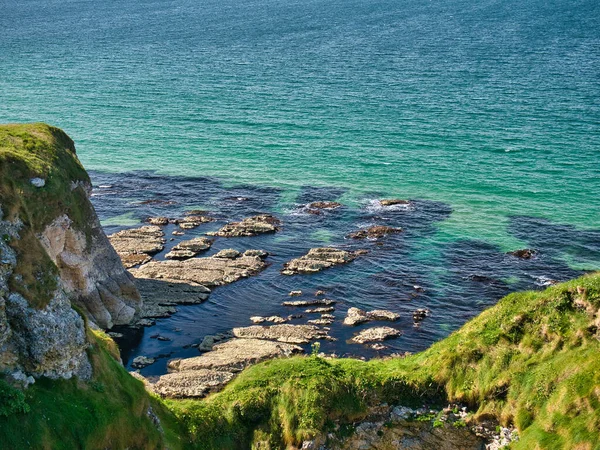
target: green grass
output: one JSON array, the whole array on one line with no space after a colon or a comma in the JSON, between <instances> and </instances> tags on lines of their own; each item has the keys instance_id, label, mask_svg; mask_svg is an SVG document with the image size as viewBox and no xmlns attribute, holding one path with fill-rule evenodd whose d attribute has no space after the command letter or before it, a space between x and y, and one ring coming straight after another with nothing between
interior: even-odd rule
<instances>
[{"instance_id":1,"label":"green grass","mask_svg":"<svg viewBox=\"0 0 600 450\"><path fill-rule=\"evenodd\" d=\"M25 297L33 307L44 307L52 297L56 286L57 269L44 250L36 237L49 224L61 215L67 214L76 228L86 233L89 239L91 231L88 224L91 210L85 190L76 182L89 183L89 177L77 158L73 142L62 130L40 123L30 124L0 125L0 202L4 215L4 219L13 220L19 219L25 224L19 237L10 241L18 256L18 264L10 281L11 288ZM46 186L38 188L31 185L30 180L35 177L46 179Z\"/></svg>"},{"instance_id":2,"label":"green grass","mask_svg":"<svg viewBox=\"0 0 600 450\"><path fill-rule=\"evenodd\" d=\"M106 344L113 341L101 332L89 332L89 338L92 344L88 352L94 367L94 377L88 382L75 379L61 380L39 379L23 393L7 387L6 383L0 381L0 400L4 406L9 399L13 406L3 415L0 407L0 443L2 448L23 449L27 448L44 449L101 449L110 448L161 449L167 446L173 450L184 448L186 441L181 437L186 435L180 428L174 417L163 405L161 401L147 394L141 382L130 376L113 357L114 349ZM165 435L161 434L145 413L150 405L161 420ZM19 400L18 394L24 397Z\"/></svg>"}]
</instances>

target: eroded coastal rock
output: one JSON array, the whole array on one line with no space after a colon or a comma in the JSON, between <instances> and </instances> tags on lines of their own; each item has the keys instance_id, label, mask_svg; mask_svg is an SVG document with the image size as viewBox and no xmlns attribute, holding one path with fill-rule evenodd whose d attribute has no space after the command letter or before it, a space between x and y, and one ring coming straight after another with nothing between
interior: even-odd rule
<instances>
[{"instance_id":1,"label":"eroded coastal rock","mask_svg":"<svg viewBox=\"0 0 600 450\"><path fill-rule=\"evenodd\" d=\"M336 300L328 299L314 299L309 300L305 300L287 301L282 302L282 306L302 307L319 305L328 306L336 304L337 302Z\"/></svg>"},{"instance_id":2,"label":"eroded coastal rock","mask_svg":"<svg viewBox=\"0 0 600 450\"><path fill-rule=\"evenodd\" d=\"M170 252L165 255L165 258L170 259L177 259L179 260L188 259L196 256L200 253L207 250L212 246L213 240L202 237L198 237L193 239L181 242L174 246Z\"/></svg>"},{"instance_id":3,"label":"eroded coastal rock","mask_svg":"<svg viewBox=\"0 0 600 450\"><path fill-rule=\"evenodd\" d=\"M537 251L533 249L530 249L526 248L508 252L507 254L515 257L521 259L530 259L534 257L537 253Z\"/></svg>"},{"instance_id":4,"label":"eroded coastal rock","mask_svg":"<svg viewBox=\"0 0 600 450\"><path fill-rule=\"evenodd\" d=\"M231 283L240 279L255 275L265 268L266 264L260 257L243 255L233 259L216 257L194 258L182 261L173 260L165 261L153 261L130 271L135 278L161 280L167 282L182 282L209 287L218 286Z\"/></svg>"},{"instance_id":5,"label":"eroded coastal rock","mask_svg":"<svg viewBox=\"0 0 600 450\"><path fill-rule=\"evenodd\" d=\"M403 230L402 228L398 228L387 226L383 226L374 226L354 232L348 235L348 238L355 239L379 239L388 235L401 233Z\"/></svg>"},{"instance_id":6,"label":"eroded coastal rock","mask_svg":"<svg viewBox=\"0 0 600 450\"><path fill-rule=\"evenodd\" d=\"M158 377L151 377L146 380L148 389L164 397L201 397L213 391L219 390L227 383L233 379L238 372L250 365L269 359L289 356L293 354L302 352L302 348L292 344L256 339L234 339L214 345L212 350L197 357L171 360L168 364L169 373Z\"/></svg>"},{"instance_id":7,"label":"eroded coastal rock","mask_svg":"<svg viewBox=\"0 0 600 450\"><path fill-rule=\"evenodd\" d=\"M122 230L109 236L108 239L119 256L125 268L129 268L149 262L154 254L158 253L164 249L165 240L164 233L160 227L156 225L148 225L138 228Z\"/></svg>"},{"instance_id":8,"label":"eroded coastal rock","mask_svg":"<svg viewBox=\"0 0 600 450\"><path fill-rule=\"evenodd\" d=\"M373 342L377 342L397 337L401 335L401 331L390 327L376 327L363 330L357 335L350 339L350 342L353 343L363 344Z\"/></svg>"},{"instance_id":9,"label":"eroded coastal rock","mask_svg":"<svg viewBox=\"0 0 600 450\"><path fill-rule=\"evenodd\" d=\"M410 201L403 199L380 199L379 202L381 206L385 206L406 205L410 205Z\"/></svg>"},{"instance_id":10,"label":"eroded coastal rock","mask_svg":"<svg viewBox=\"0 0 600 450\"><path fill-rule=\"evenodd\" d=\"M379 310L365 311L355 307L348 308L347 314L344 320L343 324L352 326L369 321L376 320L380 320L395 321L399 319L400 315L391 311L385 310Z\"/></svg>"},{"instance_id":11,"label":"eroded coastal rock","mask_svg":"<svg viewBox=\"0 0 600 450\"><path fill-rule=\"evenodd\" d=\"M288 321L288 319L280 316L253 316L249 318L252 322L258 324L266 322L277 323L284 323Z\"/></svg>"},{"instance_id":12,"label":"eroded coastal rock","mask_svg":"<svg viewBox=\"0 0 600 450\"><path fill-rule=\"evenodd\" d=\"M170 222L178 225L182 229L186 230L193 229L203 224L212 222L215 220L211 217L206 215L187 215L186 217L179 219L174 219L170 220Z\"/></svg>"},{"instance_id":13,"label":"eroded coastal rock","mask_svg":"<svg viewBox=\"0 0 600 450\"><path fill-rule=\"evenodd\" d=\"M313 248L305 255L299 258L294 259L289 262L284 264L284 269L280 272L285 275L291 275L303 273L315 273L334 266L348 263L354 260L361 253L342 250L331 247L325 247L323 248Z\"/></svg>"},{"instance_id":14,"label":"eroded coastal rock","mask_svg":"<svg viewBox=\"0 0 600 450\"><path fill-rule=\"evenodd\" d=\"M236 338L274 340L280 342L296 344L305 344L316 339L331 339L326 332L313 325L302 325L280 324L282 325L262 326L257 325L253 326L234 328L232 332Z\"/></svg>"},{"instance_id":15,"label":"eroded coastal rock","mask_svg":"<svg viewBox=\"0 0 600 450\"><path fill-rule=\"evenodd\" d=\"M280 230L281 221L272 215L266 214L259 215L247 218L239 222L232 222L227 224L217 231L206 233L211 236L230 237L255 236L261 234L270 233L274 233Z\"/></svg>"}]
</instances>

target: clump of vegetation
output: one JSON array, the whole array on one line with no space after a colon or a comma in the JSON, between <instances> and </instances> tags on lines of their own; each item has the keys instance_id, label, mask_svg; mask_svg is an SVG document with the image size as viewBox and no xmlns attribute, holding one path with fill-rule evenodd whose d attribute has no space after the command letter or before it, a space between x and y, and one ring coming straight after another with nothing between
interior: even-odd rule
<instances>
[{"instance_id":1,"label":"clump of vegetation","mask_svg":"<svg viewBox=\"0 0 600 450\"><path fill-rule=\"evenodd\" d=\"M17 252L18 262L10 282L11 289L21 294L34 307L45 307L53 296L56 285L57 268L43 249L36 236L58 217L65 214L73 221L74 226L90 235L88 223L91 211L84 185L89 185L89 177L77 158L73 141L60 129L43 124L0 125L0 202L5 220L21 220L24 225L17 239L10 239L9 244ZM35 187L30 180L34 178L42 178L45 182L44 187Z\"/></svg>"}]
</instances>

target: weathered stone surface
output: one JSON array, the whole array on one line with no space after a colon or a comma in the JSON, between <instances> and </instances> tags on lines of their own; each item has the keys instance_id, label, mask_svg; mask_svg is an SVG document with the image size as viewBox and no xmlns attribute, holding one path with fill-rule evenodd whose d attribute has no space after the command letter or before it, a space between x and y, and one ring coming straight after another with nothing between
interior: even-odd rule
<instances>
[{"instance_id":1,"label":"weathered stone surface","mask_svg":"<svg viewBox=\"0 0 600 450\"><path fill-rule=\"evenodd\" d=\"M342 205L341 203L333 201L315 201L317 202L308 203L307 208L312 209L335 209L341 207Z\"/></svg>"},{"instance_id":2,"label":"weathered stone surface","mask_svg":"<svg viewBox=\"0 0 600 450\"><path fill-rule=\"evenodd\" d=\"M224 249L220 251L213 256L214 258L235 259L239 257L241 255L239 251L229 248L231 249Z\"/></svg>"},{"instance_id":3,"label":"weathered stone surface","mask_svg":"<svg viewBox=\"0 0 600 450\"><path fill-rule=\"evenodd\" d=\"M243 254L243 256L251 256L258 257L262 259L266 259L269 254L268 252L262 250L250 249L251 250L246 250Z\"/></svg>"},{"instance_id":4,"label":"weathered stone surface","mask_svg":"<svg viewBox=\"0 0 600 450\"><path fill-rule=\"evenodd\" d=\"M333 307L317 307L319 308L315 308L307 309L304 311L307 313L328 313L333 311L336 309Z\"/></svg>"},{"instance_id":5,"label":"weathered stone surface","mask_svg":"<svg viewBox=\"0 0 600 450\"><path fill-rule=\"evenodd\" d=\"M332 324L334 320L329 318L321 318L317 319L312 319L307 321L308 324L324 326L324 325L328 325Z\"/></svg>"},{"instance_id":6,"label":"weathered stone surface","mask_svg":"<svg viewBox=\"0 0 600 450\"><path fill-rule=\"evenodd\" d=\"M170 222L177 224L182 229L187 230L195 228L203 224L213 222L214 220L213 218L205 215L189 215L181 219L174 219Z\"/></svg>"},{"instance_id":7,"label":"weathered stone surface","mask_svg":"<svg viewBox=\"0 0 600 450\"><path fill-rule=\"evenodd\" d=\"M241 256L235 259L230 259L210 257L204 258L194 258L183 261L170 260L166 261L154 261L135 269L130 270L134 277L148 279L157 279L172 283L183 282L210 287L227 284L258 273L264 269L267 265L258 257Z\"/></svg>"},{"instance_id":8,"label":"weathered stone surface","mask_svg":"<svg viewBox=\"0 0 600 450\"><path fill-rule=\"evenodd\" d=\"M223 332L225 333L220 333L213 335L208 335L204 337L202 342L198 346L198 351L204 352L211 351L216 343L233 338L233 334L230 332Z\"/></svg>"},{"instance_id":9,"label":"weathered stone surface","mask_svg":"<svg viewBox=\"0 0 600 450\"><path fill-rule=\"evenodd\" d=\"M171 373L155 378L149 378L147 386L149 390L163 397L174 398L196 398L203 397L211 392L219 390L234 378L235 374L231 372L211 370L209 369L201 369L192 371Z\"/></svg>"},{"instance_id":10,"label":"weathered stone surface","mask_svg":"<svg viewBox=\"0 0 600 450\"><path fill-rule=\"evenodd\" d=\"M357 335L350 339L350 342L355 343L363 344L365 343L382 341L388 339L397 337L401 335L401 331L390 327L376 327L363 330Z\"/></svg>"},{"instance_id":11,"label":"weathered stone surface","mask_svg":"<svg viewBox=\"0 0 600 450\"><path fill-rule=\"evenodd\" d=\"M319 305L328 306L337 303L336 300L328 299L316 299L312 300L308 300L286 301L281 304L287 306L301 307L310 306L314 306Z\"/></svg>"},{"instance_id":12,"label":"weathered stone surface","mask_svg":"<svg viewBox=\"0 0 600 450\"><path fill-rule=\"evenodd\" d=\"M166 225L169 223L169 219L167 217L161 216L157 216L159 217L150 217L145 221L147 222L151 225L162 226Z\"/></svg>"},{"instance_id":13,"label":"weathered stone surface","mask_svg":"<svg viewBox=\"0 0 600 450\"><path fill-rule=\"evenodd\" d=\"M157 253L163 250L165 241L164 237L164 233L159 226L151 225L138 228L123 230L113 234L108 237L110 242L121 259L125 267L129 268L139 263L147 262L148 258Z\"/></svg>"},{"instance_id":14,"label":"weathered stone surface","mask_svg":"<svg viewBox=\"0 0 600 450\"><path fill-rule=\"evenodd\" d=\"M134 358L131 365L133 368L140 369L152 364L156 361L154 360L156 359L143 356L139 356L135 358Z\"/></svg>"},{"instance_id":15,"label":"weathered stone surface","mask_svg":"<svg viewBox=\"0 0 600 450\"><path fill-rule=\"evenodd\" d=\"M386 310L374 310L367 312L355 307L352 307L348 309L347 315L344 320L344 324L352 326L369 321L374 320L383 320L394 321L399 319L400 315L396 313Z\"/></svg>"},{"instance_id":16,"label":"weathered stone surface","mask_svg":"<svg viewBox=\"0 0 600 450\"><path fill-rule=\"evenodd\" d=\"M383 199L379 201L379 202L381 206L385 206L404 205L410 205L410 201L402 199Z\"/></svg>"},{"instance_id":17,"label":"weathered stone surface","mask_svg":"<svg viewBox=\"0 0 600 450\"><path fill-rule=\"evenodd\" d=\"M348 235L349 238L356 239L378 239L386 236L392 234L397 234L403 232L402 228L397 228L386 226L371 226L371 227L354 232Z\"/></svg>"},{"instance_id":18,"label":"weathered stone surface","mask_svg":"<svg viewBox=\"0 0 600 450\"><path fill-rule=\"evenodd\" d=\"M213 240L206 238L198 237L193 239L181 242L174 246L170 252L165 255L165 258L170 259L177 259L182 260L191 258L208 249L212 246Z\"/></svg>"},{"instance_id":19,"label":"weathered stone surface","mask_svg":"<svg viewBox=\"0 0 600 450\"><path fill-rule=\"evenodd\" d=\"M280 324L282 325L262 326L257 325L246 327L234 328L233 331L234 336L240 338L274 340L281 342L297 344L303 344L315 339L327 339L328 337L326 333L315 326L311 325L300 325Z\"/></svg>"},{"instance_id":20,"label":"weathered stone surface","mask_svg":"<svg viewBox=\"0 0 600 450\"><path fill-rule=\"evenodd\" d=\"M268 233L274 233L280 230L281 221L272 215L263 214L244 219L240 222L232 222L227 224L216 232L206 233L214 236L229 237L252 236Z\"/></svg>"},{"instance_id":21,"label":"weathered stone surface","mask_svg":"<svg viewBox=\"0 0 600 450\"><path fill-rule=\"evenodd\" d=\"M137 325L144 325L143 319L150 318L168 317L178 310L172 305L179 304L194 304L201 303L207 299L212 291L206 287L196 283L190 283L174 280L165 281L158 279L152 279L136 278L135 283L144 301L139 313L135 316L141 319L136 322Z\"/></svg>"},{"instance_id":22,"label":"weathered stone surface","mask_svg":"<svg viewBox=\"0 0 600 450\"><path fill-rule=\"evenodd\" d=\"M513 251L506 253L509 255L522 259L530 259L534 257L537 253L537 251L532 249L521 249Z\"/></svg>"},{"instance_id":23,"label":"weathered stone surface","mask_svg":"<svg viewBox=\"0 0 600 450\"><path fill-rule=\"evenodd\" d=\"M370 319L367 316L366 312L360 309L355 307L348 308L347 315L343 322L345 325L349 325L353 326L362 323L366 322Z\"/></svg>"},{"instance_id":24,"label":"weathered stone surface","mask_svg":"<svg viewBox=\"0 0 600 450\"><path fill-rule=\"evenodd\" d=\"M254 323L262 323L266 322L279 323L284 323L288 321L288 319L278 316L270 316L266 317L260 316L253 316L249 319Z\"/></svg>"},{"instance_id":25,"label":"weathered stone surface","mask_svg":"<svg viewBox=\"0 0 600 450\"><path fill-rule=\"evenodd\" d=\"M292 290L294 291L290 291L289 296L300 296L302 295L302 291L300 290Z\"/></svg>"},{"instance_id":26,"label":"weathered stone surface","mask_svg":"<svg viewBox=\"0 0 600 450\"><path fill-rule=\"evenodd\" d=\"M282 356L289 356L292 354L302 352L302 348L288 343L274 342L268 340L256 339L234 339L214 345L212 350L196 357L181 359L176 359L168 362L168 367L169 371L184 372L205 369L209 369L232 372L236 372L240 371L247 366L264 360Z\"/></svg>"},{"instance_id":27,"label":"weathered stone surface","mask_svg":"<svg viewBox=\"0 0 600 450\"><path fill-rule=\"evenodd\" d=\"M284 269L280 272L285 275L292 275L302 273L314 273L338 265L347 263L352 261L357 257L356 252L351 252L329 247L323 248L313 248L305 255L301 257L284 264Z\"/></svg>"}]
</instances>

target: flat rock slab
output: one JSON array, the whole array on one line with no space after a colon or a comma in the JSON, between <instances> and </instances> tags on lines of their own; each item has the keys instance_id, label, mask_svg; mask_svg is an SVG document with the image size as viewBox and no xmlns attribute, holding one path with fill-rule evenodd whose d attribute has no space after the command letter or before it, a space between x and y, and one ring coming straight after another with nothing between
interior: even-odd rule
<instances>
[{"instance_id":1,"label":"flat rock slab","mask_svg":"<svg viewBox=\"0 0 600 450\"><path fill-rule=\"evenodd\" d=\"M262 323L266 322L279 323L284 323L288 321L288 318L284 318L280 316L270 316L266 317L260 316L253 316L249 319L254 323Z\"/></svg>"},{"instance_id":2,"label":"flat rock slab","mask_svg":"<svg viewBox=\"0 0 600 450\"><path fill-rule=\"evenodd\" d=\"M390 327L376 327L363 330L357 335L350 339L350 343L356 343L361 344L373 342L379 342L384 340L393 338L397 337L401 335L401 331Z\"/></svg>"},{"instance_id":3,"label":"flat rock slab","mask_svg":"<svg viewBox=\"0 0 600 450\"><path fill-rule=\"evenodd\" d=\"M312 300L304 300L290 301L286 301L281 304L284 306L293 306L297 307L314 306L319 305L328 306L337 303L335 300L327 299L316 299Z\"/></svg>"},{"instance_id":4,"label":"flat rock slab","mask_svg":"<svg viewBox=\"0 0 600 450\"><path fill-rule=\"evenodd\" d=\"M207 233L208 235L226 237L256 236L256 235L268 233L274 233L280 230L281 221L272 215L263 214L247 218L239 222L232 222L227 224L218 231Z\"/></svg>"},{"instance_id":5,"label":"flat rock slab","mask_svg":"<svg viewBox=\"0 0 600 450\"><path fill-rule=\"evenodd\" d=\"M353 326L362 323L373 320L383 320L394 321L399 319L400 315L391 311L385 310L374 310L367 312L356 307L352 307L347 310L347 315L344 320L343 324Z\"/></svg>"},{"instance_id":6,"label":"flat rock slab","mask_svg":"<svg viewBox=\"0 0 600 450\"><path fill-rule=\"evenodd\" d=\"M151 391L163 397L174 398L194 398L203 397L211 392L220 390L230 381L235 377L235 373L224 371L219 371L207 369L203 369L186 372L179 372L163 375L157 378L149 378L147 384L147 388Z\"/></svg>"},{"instance_id":7,"label":"flat rock slab","mask_svg":"<svg viewBox=\"0 0 600 450\"><path fill-rule=\"evenodd\" d=\"M197 227L203 224L213 222L214 220L213 218L205 215L190 215L180 219L173 219L169 221L173 223L179 225L180 228L185 229L192 229Z\"/></svg>"},{"instance_id":8,"label":"flat rock slab","mask_svg":"<svg viewBox=\"0 0 600 450\"><path fill-rule=\"evenodd\" d=\"M401 233L403 230L402 228L398 228L386 226L371 226L371 227L354 232L348 235L348 238L357 239L378 239L384 237L388 235Z\"/></svg>"},{"instance_id":9,"label":"flat rock slab","mask_svg":"<svg viewBox=\"0 0 600 450\"><path fill-rule=\"evenodd\" d=\"M182 260L194 257L201 252L208 250L212 246L213 240L203 237L199 237L193 239L181 242L174 246L170 252L165 255L165 258Z\"/></svg>"},{"instance_id":10,"label":"flat rock slab","mask_svg":"<svg viewBox=\"0 0 600 450\"><path fill-rule=\"evenodd\" d=\"M239 338L273 340L280 342L299 344L304 344L316 339L331 339L326 332L313 325L302 325L280 324L282 325L262 326L257 325L246 327L234 328L233 331L234 336Z\"/></svg>"},{"instance_id":11,"label":"flat rock slab","mask_svg":"<svg viewBox=\"0 0 600 450\"><path fill-rule=\"evenodd\" d=\"M146 279L157 279L172 283L183 282L210 287L224 285L258 273L266 267L266 263L258 256L241 256L234 259L216 258L212 257L202 258L194 258L183 261L172 260L166 261L153 261L130 271L134 277Z\"/></svg>"},{"instance_id":12,"label":"flat rock slab","mask_svg":"<svg viewBox=\"0 0 600 450\"><path fill-rule=\"evenodd\" d=\"M153 255L163 250L165 241L164 237L164 233L159 226L152 225L148 225L139 228L123 230L108 236L110 241L126 268L130 268L136 265L143 264L149 261Z\"/></svg>"},{"instance_id":13,"label":"flat rock slab","mask_svg":"<svg viewBox=\"0 0 600 450\"><path fill-rule=\"evenodd\" d=\"M234 339L214 345L212 350L196 357L181 359L176 359L168 362L168 370L171 372L186 372L207 369L232 372L236 372L240 371L249 365L257 363L264 360L284 356L289 356L295 353L299 353L303 351L301 347L287 343L281 343L258 339Z\"/></svg>"},{"instance_id":14,"label":"flat rock slab","mask_svg":"<svg viewBox=\"0 0 600 450\"><path fill-rule=\"evenodd\" d=\"M334 266L351 262L358 256L357 252L351 252L330 247L313 248L305 255L301 257L284 264L284 269L280 272L285 275L292 275L302 273L315 273Z\"/></svg>"}]
</instances>

